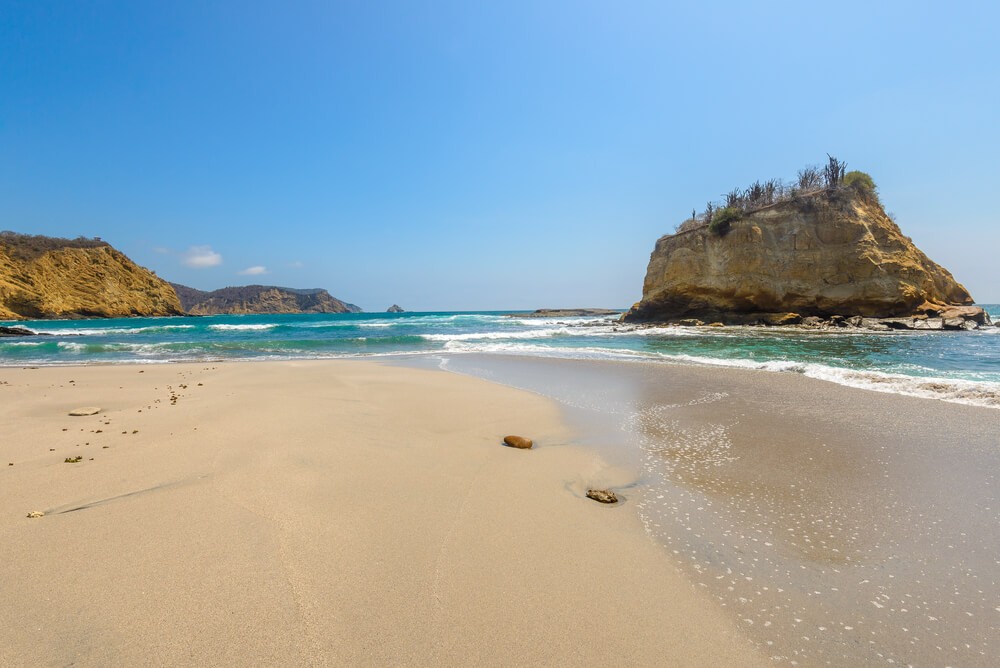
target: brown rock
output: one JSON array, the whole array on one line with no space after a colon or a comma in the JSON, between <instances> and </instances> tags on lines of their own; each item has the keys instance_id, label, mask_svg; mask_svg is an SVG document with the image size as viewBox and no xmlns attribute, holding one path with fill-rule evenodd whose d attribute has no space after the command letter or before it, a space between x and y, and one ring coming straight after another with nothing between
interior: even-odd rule
<instances>
[{"instance_id":1,"label":"brown rock","mask_svg":"<svg viewBox=\"0 0 1000 668\"><path fill-rule=\"evenodd\" d=\"M0 236L0 319L154 316L182 315L180 303L171 286L148 270L137 265L105 242L85 239L69 240L4 232Z\"/></svg>"},{"instance_id":2,"label":"brown rock","mask_svg":"<svg viewBox=\"0 0 1000 668\"><path fill-rule=\"evenodd\" d=\"M824 317L846 313L868 317L900 317L913 315L919 309L950 318L949 307L969 308L982 318L970 295L949 273L917 249L878 204L841 190L815 192L754 211L733 222L729 234L713 234L706 225L660 238L649 259L641 300L624 318L631 322L661 322L687 318L732 322L737 315L788 312Z\"/></svg>"},{"instance_id":3,"label":"brown rock","mask_svg":"<svg viewBox=\"0 0 1000 668\"><path fill-rule=\"evenodd\" d=\"M802 318L799 314L793 313L769 313L767 314L762 314L761 318L764 323L770 326L780 326L797 324L801 323Z\"/></svg>"},{"instance_id":4,"label":"brown rock","mask_svg":"<svg viewBox=\"0 0 1000 668\"><path fill-rule=\"evenodd\" d=\"M529 449L533 447L533 441L527 438L515 435L508 435L503 438L505 444L510 447L520 449Z\"/></svg>"},{"instance_id":5,"label":"brown rock","mask_svg":"<svg viewBox=\"0 0 1000 668\"><path fill-rule=\"evenodd\" d=\"M74 416L87 416L94 415L99 413L101 409L98 407L82 407L71 410L67 415Z\"/></svg>"},{"instance_id":6,"label":"brown rock","mask_svg":"<svg viewBox=\"0 0 1000 668\"><path fill-rule=\"evenodd\" d=\"M32 511L27 514L27 518L40 518L44 516L44 512L40 511Z\"/></svg>"},{"instance_id":7,"label":"brown rock","mask_svg":"<svg viewBox=\"0 0 1000 668\"><path fill-rule=\"evenodd\" d=\"M601 503L610 504L618 503L618 499L614 491L605 489L604 490L592 489L588 489L586 493L587 497Z\"/></svg>"}]
</instances>

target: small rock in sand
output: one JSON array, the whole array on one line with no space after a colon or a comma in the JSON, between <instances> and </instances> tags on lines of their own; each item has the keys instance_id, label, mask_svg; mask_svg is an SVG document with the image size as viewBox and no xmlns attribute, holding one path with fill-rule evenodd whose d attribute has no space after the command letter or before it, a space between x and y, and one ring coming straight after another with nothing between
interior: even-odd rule
<instances>
[{"instance_id":1,"label":"small rock in sand","mask_svg":"<svg viewBox=\"0 0 1000 668\"><path fill-rule=\"evenodd\" d=\"M100 412L101 409L98 407L82 407L71 410L67 415L74 416L87 416L94 415Z\"/></svg>"},{"instance_id":2,"label":"small rock in sand","mask_svg":"<svg viewBox=\"0 0 1000 668\"><path fill-rule=\"evenodd\" d=\"M40 511L32 511L27 514L27 518L40 518L44 516L44 512Z\"/></svg>"},{"instance_id":3,"label":"small rock in sand","mask_svg":"<svg viewBox=\"0 0 1000 668\"><path fill-rule=\"evenodd\" d=\"M509 435L504 437L504 442L507 446L519 449L530 449L533 445L533 441L527 438L515 435Z\"/></svg>"},{"instance_id":4,"label":"small rock in sand","mask_svg":"<svg viewBox=\"0 0 1000 668\"><path fill-rule=\"evenodd\" d=\"M610 504L617 503L618 499L615 493L611 490L606 490L588 489L586 493L587 497L601 503Z\"/></svg>"}]
</instances>

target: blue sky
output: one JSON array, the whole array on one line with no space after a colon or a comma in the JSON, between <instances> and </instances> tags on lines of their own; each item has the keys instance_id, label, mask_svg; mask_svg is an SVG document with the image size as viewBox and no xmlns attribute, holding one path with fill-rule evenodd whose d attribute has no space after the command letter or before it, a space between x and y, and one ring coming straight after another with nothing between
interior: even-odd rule
<instances>
[{"instance_id":1,"label":"blue sky","mask_svg":"<svg viewBox=\"0 0 1000 668\"><path fill-rule=\"evenodd\" d=\"M0 229L61 236L100 236L165 278L204 289L254 282L324 289L373 311L396 302L411 310L626 306L637 300L652 244L703 203L758 178L792 177L801 166L822 162L828 152L873 175L902 228L932 258L950 269L980 302L1000 302L996 192L1000 149L1000 49L996 44L997 2L694 3L684 8L661 2L411 2L153 3L6 1L0 4Z\"/></svg>"}]
</instances>

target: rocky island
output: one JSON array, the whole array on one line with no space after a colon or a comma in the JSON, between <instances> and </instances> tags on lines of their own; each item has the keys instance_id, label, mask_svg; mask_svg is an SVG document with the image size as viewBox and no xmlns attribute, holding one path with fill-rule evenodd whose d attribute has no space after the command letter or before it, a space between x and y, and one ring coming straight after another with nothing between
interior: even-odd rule
<instances>
[{"instance_id":1,"label":"rocky island","mask_svg":"<svg viewBox=\"0 0 1000 668\"><path fill-rule=\"evenodd\" d=\"M508 314L508 317L531 318L572 317L593 316L593 317L621 315L623 311L619 310L598 308L574 308L570 309L538 309L529 313L516 313Z\"/></svg>"},{"instance_id":2,"label":"rocky island","mask_svg":"<svg viewBox=\"0 0 1000 668\"><path fill-rule=\"evenodd\" d=\"M921 252L882 208L872 178L862 172L846 172L844 164L831 157L827 168L801 170L798 183L789 186L773 180L729 193L724 206L709 205L703 215L696 215L656 242L645 276L642 299L623 317L626 322L697 324L735 324L864 327L872 329L971 329L990 324L989 317L951 273Z\"/></svg>"},{"instance_id":3,"label":"rocky island","mask_svg":"<svg viewBox=\"0 0 1000 668\"><path fill-rule=\"evenodd\" d=\"M141 316L167 316L184 314L177 296L168 283L150 271L137 265L122 253L100 239L66 239L6 232L0 233L0 320L67 318L103 318Z\"/></svg>"},{"instance_id":4,"label":"rocky island","mask_svg":"<svg viewBox=\"0 0 1000 668\"><path fill-rule=\"evenodd\" d=\"M302 313L352 313L361 312L360 307L337 299L323 289L297 289L272 286L255 285L225 288L208 292L177 284L171 283L179 298L183 309L192 315Z\"/></svg>"}]
</instances>

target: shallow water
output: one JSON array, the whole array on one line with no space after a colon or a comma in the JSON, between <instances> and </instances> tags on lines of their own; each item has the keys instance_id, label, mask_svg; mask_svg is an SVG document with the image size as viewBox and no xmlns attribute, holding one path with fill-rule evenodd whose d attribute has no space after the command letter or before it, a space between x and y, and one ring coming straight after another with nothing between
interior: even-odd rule
<instances>
[{"instance_id":1,"label":"shallow water","mask_svg":"<svg viewBox=\"0 0 1000 668\"><path fill-rule=\"evenodd\" d=\"M971 404L1000 406L1000 327L974 332L922 332L876 333L843 330L820 332L789 329L745 328L641 328L618 324L614 318L531 318L488 312L451 313L258 315L68 321L39 321L19 323L50 336L0 340L0 365L84 364L91 363L159 363L189 361L399 356L447 353L454 356L481 353L579 359L605 359L740 367L801 374L851 386ZM988 307L1000 319L1000 307Z\"/></svg>"},{"instance_id":2,"label":"shallow water","mask_svg":"<svg viewBox=\"0 0 1000 668\"><path fill-rule=\"evenodd\" d=\"M694 583L716 598L763 648L779 661L804 665L853 665L876 662L905 665L992 666L1000 649L1000 441L994 411L844 389L801 377L683 367L478 356L441 357L442 368L487 378L555 398L569 408L574 422L614 465L632 467L635 482L627 492L650 537L662 545Z\"/></svg>"}]
</instances>

